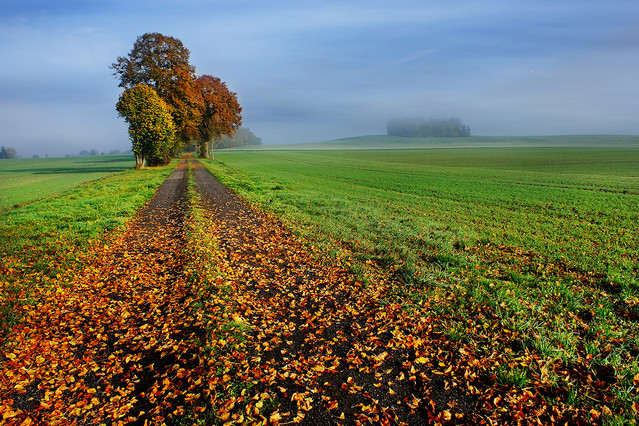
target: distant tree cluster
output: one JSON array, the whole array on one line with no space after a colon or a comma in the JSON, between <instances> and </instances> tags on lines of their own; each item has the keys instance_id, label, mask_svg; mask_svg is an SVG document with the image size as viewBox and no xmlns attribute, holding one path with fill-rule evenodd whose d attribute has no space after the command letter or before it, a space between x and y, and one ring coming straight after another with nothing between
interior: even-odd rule
<instances>
[{"instance_id":1,"label":"distant tree cluster","mask_svg":"<svg viewBox=\"0 0 639 426\"><path fill-rule=\"evenodd\" d=\"M2 146L0 149L0 159L13 159L17 158L17 152L15 148Z\"/></svg>"},{"instance_id":2,"label":"distant tree cluster","mask_svg":"<svg viewBox=\"0 0 639 426\"><path fill-rule=\"evenodd\" d=\"M196 76L195 69L189 62L190 52L179 39L158 33L147 33L137 38L130 53L125 57L118 57L111 67L120 79L119 86L125 88L116 107L118 114L127 121L136 159L136 167L141 168L147 165L159 165L168 163L171 155L176 155L193 142L197 143L200 156L207 158L212 154L212 141L224 135L232 136L242 123L241 108L234 92L229 91L225 83L216 77L208 75Z\"/></svg>"},{"instance_id":3,"label":"distant tree cluster","mask_svg":"<svg viewBox=\"0 0 639 426\"><path fill-rule=\"evenodd\" d=\"M392 136L409 137L466 137L471 136L470 127L462 123L459 118L452 118L448 119L433 119L429 120L419 119L391 120L387 126L387 133Z\"/></svg>"},{"instance_id":4,"label":"distant tree cluster","mask_svg":"<svg viewBox=\"0 0 639 426\"><path fill-rule=\"evenodd\" d=\"M262 145L262 139L253 134L251 130L247 128L239 128L232 136L224 135L214 141L215 148L221 149L226 148L245 146L254 145Z\"/></svg>"}]
</instances>

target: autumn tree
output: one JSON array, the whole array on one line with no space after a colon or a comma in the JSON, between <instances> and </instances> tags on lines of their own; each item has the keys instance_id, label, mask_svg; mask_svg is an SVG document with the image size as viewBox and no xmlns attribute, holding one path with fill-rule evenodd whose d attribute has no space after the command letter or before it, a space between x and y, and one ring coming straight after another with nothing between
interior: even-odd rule
<instances>
[{"instance_id":1,"label":"autumn tree","mask_svg":"<svg viewBox=\"0 0 639 426\"><path fill-rule=\"evenodd\" d=\"M195 83L195 69L189 62L190 52L179 39L158 33L147 33L137 38L133 48L126 57L118 57L116 62L111 65L115 76L119 76L120 80L119 86L125 88L132 88L140 84L150 86L167 104L176 129L176 135L173 153L177 154L183 145L198 137L198 130L200 122L201 104L200 92Z\"/></svg>"},{"instance_id":2,"label":"autumn tree","mask_svg":"<svg viewBox=\"0 0 639 426\"><path fill-rule=\"evenodd\" d=\"M141 169L147 164L151 166L165 164L170 161L169 152L173 145L175 137L175 128L169 107L160 97L151 86L140 84L124 91L120 97L116 106L119 115L125 119L129 125L129 135L132 141L132 147L136 160L136 168Z\"/></svg>"},{"instance_id":3,"label":"autumn tree","mask_svg":"<svg viewBox=\"0 0 639 426\"><path fill-rule=\"evenodd\" d=\"M198 151L201 158L213 158L213 153L214 141L224 135L231 137L242 124L242 109L238 102L236 93L230 91L225 83L220 78L209 75L202 75L196 79L196 84L199 90L202 101L200 108L201 119L198 131Z\"/></svg>"}]
</instances>

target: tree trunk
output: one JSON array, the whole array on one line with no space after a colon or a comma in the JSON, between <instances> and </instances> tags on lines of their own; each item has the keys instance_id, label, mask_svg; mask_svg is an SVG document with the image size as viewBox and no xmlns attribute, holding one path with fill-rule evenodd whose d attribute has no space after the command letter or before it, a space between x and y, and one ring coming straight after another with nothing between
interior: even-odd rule
<instances>
[{"instance_id":1,"label":"tree trunk","mask_svg":"<svg viewBox=\"0 0 639 426\"><path fill-rule=\"evenodd\" d=\"M136 161L136 165L135 168L138 169L143 169L145 166L146 161L145 160L144 156L136 154L135 157Z\"/></svg>"},{"instance_id":2,"label":"tree trunk","mask_svg":"<svg viewBox=\"0 0 639 426\"><path fill-rule=\"evenodd\" d=\"M203 141L198 141L198 153L200 158L209 158L207 146L207 142Z\"/></svg>"}]
</instances>

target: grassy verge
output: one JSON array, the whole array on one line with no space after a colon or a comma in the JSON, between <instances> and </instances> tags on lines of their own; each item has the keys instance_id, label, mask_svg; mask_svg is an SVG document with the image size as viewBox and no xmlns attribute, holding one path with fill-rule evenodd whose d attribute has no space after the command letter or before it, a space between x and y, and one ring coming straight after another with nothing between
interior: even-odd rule
<instances>
[{"instance_id":1,"label":"grassy verge","mask_svg":"<svg viewBox=\"0 0 639 426\"><path fill-rule=\"evenodd\" d=\"M0 214L0 254L3 260L0 270L1 293L0 300L0 327L3 336L21 317L20 306L24 303L33 303L37 298L38 292L64 284L77 268L91 262L91 247L96 244L103 244L116 232L121 230L126 222L154 193L157 188L171 172L174 165L140 171L130 170L107 177L82 184L56 195Z\"/></svg>"},{"instance_id":2,"label":"grassy verge","mask_svg":"<svg viewBox=\"0 0 639 426\"><path fill-rule=\"evenodd\" d=\"M504 149L475 150L349 151L217 153L218 161L206 164L215 175L246 199L275 214L305 238L320 245L374 283L382 279L393 284L388 300L401 300L407 309L428 304L439 319L440 331L462 345L474 344L478 356L490 359L485 368L486 379L498 386L539 389L552 405L560 405L614 425L636 421L639 380L639 274L639 235L637 228L639 205L639 149Z\"/></svg>"}]
</instances>

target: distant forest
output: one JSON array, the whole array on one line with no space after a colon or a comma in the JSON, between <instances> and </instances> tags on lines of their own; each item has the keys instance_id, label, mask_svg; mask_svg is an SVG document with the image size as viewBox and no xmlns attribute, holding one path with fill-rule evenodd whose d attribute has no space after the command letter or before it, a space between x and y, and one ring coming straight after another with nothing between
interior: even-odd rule
<instances>
[{"instance_id":1,"label":"distant forest","mask_svg":"<svg viewBox=\"0 0 639 426\"><path fill-rule=\"evenodd\" d=\"M262 140L258 137L253 134L250 129L242 127L235 131L232 137L226 135L222 135L222 137L215 140L215 148L227 148L251 145L262 145Z\"/></svg>"},{"instance_id":2,"label":"distant forest","mask_svg":"<svg viewBox=\"0 0 639 426\"><path fill-rule=\"evenodd\" d=\"M12 159L17 158L17 153L15 148L2 146L0 150L0 159Z\"/></svg>"},{"instance_id":3,"label":"distant forest","mask_svg":"<svg viewBox=\"0 0 639 426\"><path fill-rule=\"evenodd\" d=\"M452 118L448 119L432 119L428 120L422 119L415 119L393 120L389 121L387 127L387 133L392 136L409 137L466 137L471 136L470 127L462 123L459 118Z\"/></svg>"}]
</instances>

